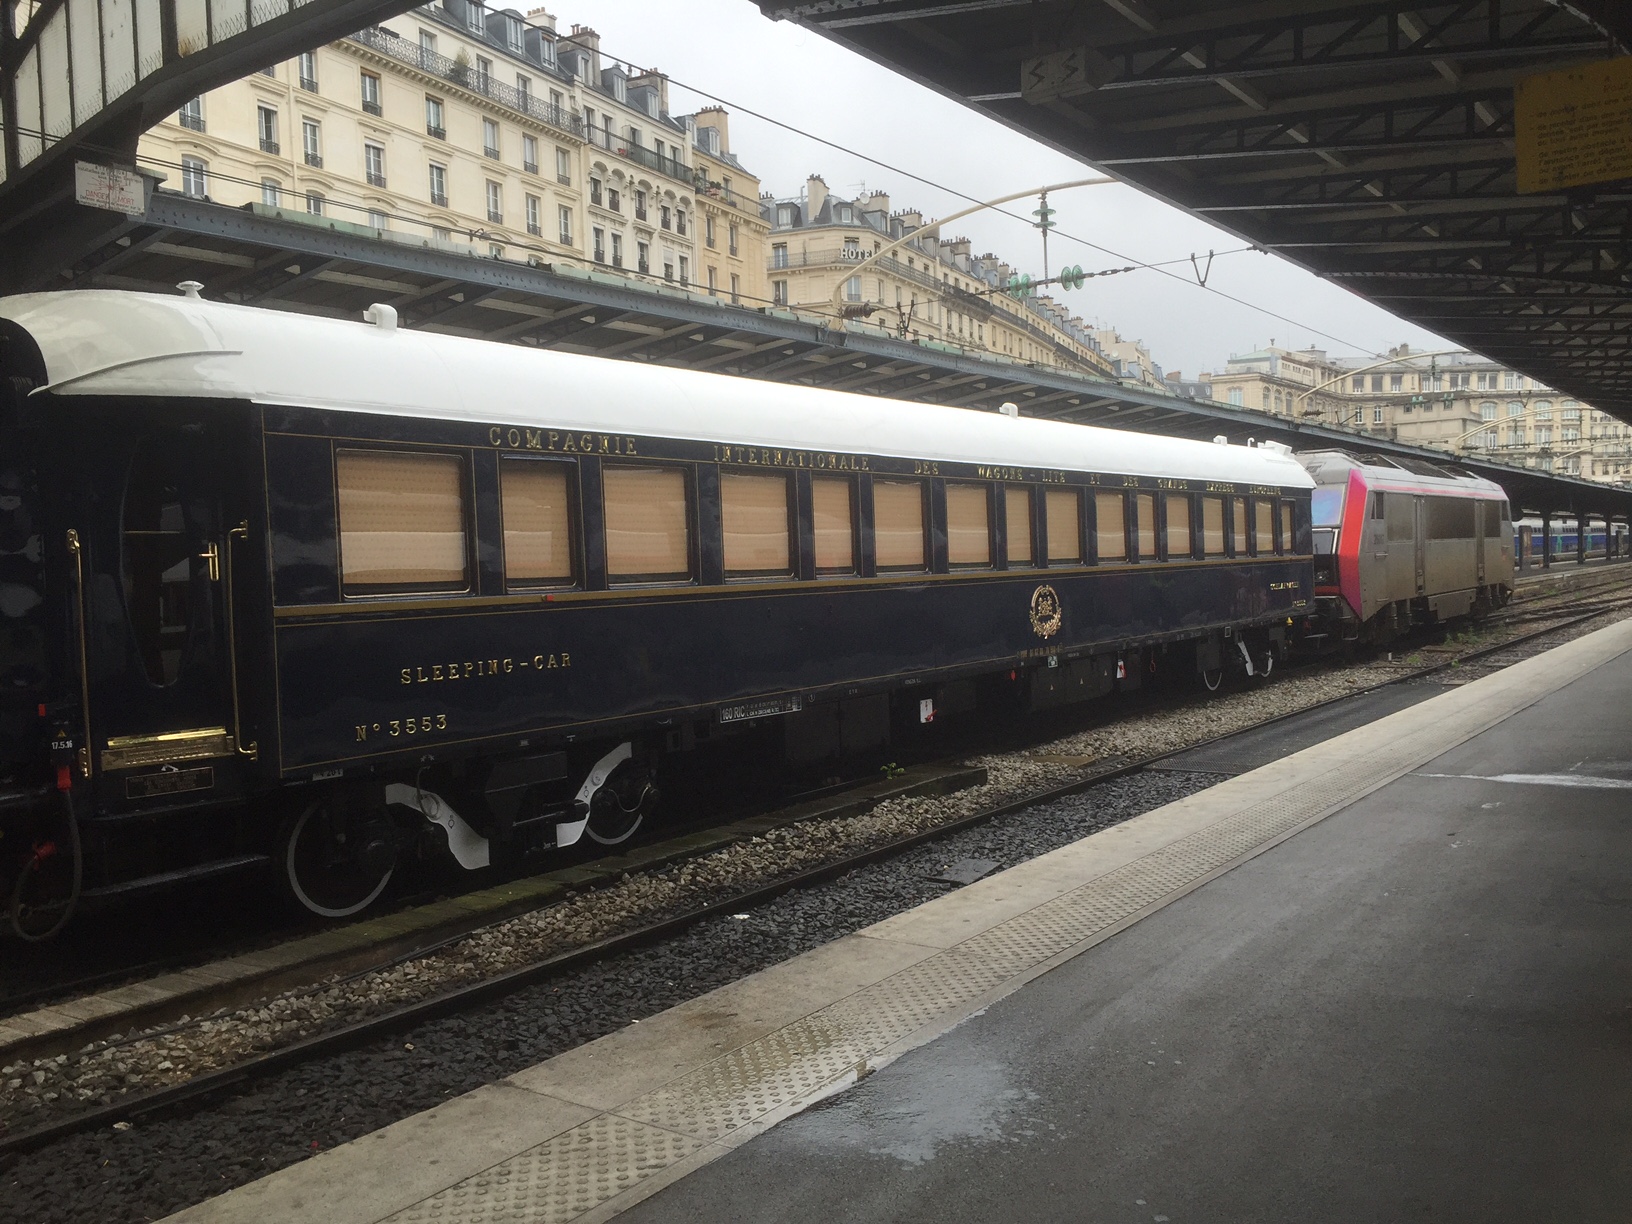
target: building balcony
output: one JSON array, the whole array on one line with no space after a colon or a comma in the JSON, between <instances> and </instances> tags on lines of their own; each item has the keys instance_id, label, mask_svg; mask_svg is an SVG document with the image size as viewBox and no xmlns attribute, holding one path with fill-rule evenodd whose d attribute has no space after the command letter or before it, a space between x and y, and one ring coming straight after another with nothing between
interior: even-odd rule
<instances>
[{"instance_id":1,"label":"building balcony","mask_svg":"<svg viewBox=\"0 0 1632 1224\"><path fill-rule=\"evenodd\" d=\"M435 206L444 208L448 206L448 196L443 192L432 191L429 197L431 203Z\"/></svg>"},{"instance_id":2,"label":"building balcony","mask_svg":"<svg viewBox=\"0 0 1632 1224\"><path fill-rule=\"evenodd\" d=\"M542 235L541 225L536 222L530 222L527 226L527 232L531 235L538 236Z\"/></svg>"},{"instance_id":3,"label":"building balcony","mask_svg":"<svg viewBox=\"0 0 1632 1224\"><path fill-rule=\"evenodd\" d=\"M310 92L318 92L318 84L315 78L303 75L299 79L299 85L301 89Z\"/></svg>"},{"instance_id":4,"label":"building balcony","mask_svg":"<svg viewBox=\"0 0 1632 1224\"><path fill-rule=\"evenodd\" d=\"M538 175L538 164L535 162L528 162L524 161L523 165L523 169L525 173L533 175Z\"/></svg>"},{"instance_id":5,"label":"building balcony","mask_svg":"<svg viewBox=\"0 0 1632 1224\"><path fill-rule=\"evenodd\" d=\"M205 131L205 122L202 115L186 111L182 111L179 116L180 125L186 129L201 133Z\"/></svg>"},{"instance_id":6,"label":"building balcony","mask_svg":"<svg viewBox=\"0 0 1632 1224\"><path fill-rule=\"evenodd\" d=\"M500 160L500 152L498 148L493 146L484 146L484 156L496 160Z\"/></svg>"},{"instance_id":7,"label":"building balcony","mask_svg":"<svg viewBox=\"0 0 1632 1224\"><path fill-rule=\"evenodd\" d=\"M366 172L366 180L369 186L384 189L386 186L386 176L382 173L371 171Z\"/></svg>"},{"instance_id":8,"label":"building balcony","mask_svg":"<svg viewBox=\"0 0 1632 1224\"><path fill-rule=\"evenodd\" d=\"M497 81L467 65L419 46L377 27L368 27L348 36L351 41L438 79L480 95L500 105L579 138L585 134L582 117ZM443 139L444 134L432 133Z\"/></svg>"},{"instance_id":9,"label":"building balcony","mask_svg":"<svg viewBox=\"0 0 1632 1224\"><path fill-rule=\"evenodd\" d=\"M377 117L383 116L383 109L381 103L377 101L369 101L365 100L362 104L362 109L368 114Z\"/></svg>"},{"instance_id":10,"label":"building balcony","mask_svg":"<svg viewBox=\"0 0 1632 1224\"><path fill-rule=\"evenodd\" d=\"M439 126L427 125L426 131L429 136L439 140L446 140L446 131L444 127Z\"/></svg>"},{"instance_id":11,"label":"building balcony","mask_svg":"<svg viewBox=\"0 0 1632 1224\"><path fill-rule=\"evenodd\" d=\"M276 156L280 154L280 143L276 140L265 138L259 139L259 147L262 152L271 155Z\"/></svg>"},{"instance_id":12,"label":"building balcony","mask_svg":"<svg viewBox=\"0 0 1632 1224\"><path fill-rule=\"evenodd\" d=\"M306 165L316 168L323 168L323 158L319 153L311 151L304 152L304 161Z\"/></svg>"},{"instance_id":13,"label":"building balcony","mask_svg":"<svg viewBox=\"0 0 1632 1224\"><path fill-rule=\"evenodd\" d=\"M503 215L501 210L489 208L486 214L489 221L496 224L503 224Z\"/></svg>"}]
</instances>

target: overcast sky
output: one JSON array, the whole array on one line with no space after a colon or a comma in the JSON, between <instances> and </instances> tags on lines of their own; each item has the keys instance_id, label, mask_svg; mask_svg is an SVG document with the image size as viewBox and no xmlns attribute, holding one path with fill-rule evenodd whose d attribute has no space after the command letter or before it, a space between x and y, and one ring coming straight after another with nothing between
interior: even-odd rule
<instances>
[{"instance_id":1,"label":"overcast sky","mask_svg":"<svg viewBox=\"0 0 1632 1224\"><path fill-rule=\"evenodd\" d=\"M710 103L681 87L682 83L717 94L732 106L732 151L776 195L796 195L809 174L821 173L831 190L854 196L864 186L888 192L894 208L911 207L942 216L966 205L958 197L907 178L907 172L983 200L1041 185L1091 177L1085 166L791 23L767 20L750 0L556 0L551 5L563 34L576 22L599 31L604 55L671 76L670 110L682 114ZM1185 260L1170 269L1188 284L1149 270L1088 281L1084 289L1060 295L1083 318L1115 326L1127 339L1142 339L1167 371L1219 370L1229 356L1274 343L1296 348L1313 343L1338 356L1381 352L1402 341L1421 348L1449 348L1445 342L1272 255L1249 252L1218 258L1207 284L1296 321L1288 323L1196 287L1187 256L1242 246L1239 240L1126 186L1080 188L1051 197L1059 227L1048 248L1054 271L1062 261L1094 271L1128 262L1062 237L1063 231L1140 261ZM973 239L975 253L991 251L1035 276L1042 266L1039 236L1023 222L987 212L948 227ZM741 113L742 106L887 164L887 169ZM1010 207L1025 215L1037 204L1023 200Z\"/></svg>"}]
</instances>

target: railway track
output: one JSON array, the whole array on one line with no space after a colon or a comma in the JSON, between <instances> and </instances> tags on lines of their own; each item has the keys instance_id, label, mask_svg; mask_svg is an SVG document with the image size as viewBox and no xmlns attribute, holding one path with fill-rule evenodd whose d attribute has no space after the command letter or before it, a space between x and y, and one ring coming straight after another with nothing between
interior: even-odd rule
<instances>
[{"instance_id":1,"label":"railway track","mask_svg":"<svg viewBox=\"0 0 1632 1224\"><path fill-rule=\"evenodd\" d=\"M0 1157L26 1152L74 1135L183 1108L314 1059L351 1049L437 1018L454 1015L601 960L664 941L708 919L754 909L788 893L812 887L978 825L1143 771L1173 758L1391 686L1422 679L1524 647L1550 635L1581 627L1632 604L1631 597L1602 601L1571 616L1560 615L1545 626L1403 670L1377 683L1286 711L1212 737L1084 772L1067 782L986 807L888 841L835 856L819 864L775 879L760 881L606 937L559 951L525 965L448 989L374 1015L303 1036L277 1047L165 1086L114 1098L110 1103L68 1114L8 1134L0 1130ZM386 964L362 970L324 988L393 968L396 963L432 957L470 937L468 931ZM119 1044L159 1040L200 1020L132 1035Z\"/></svg>"}]
</instances>

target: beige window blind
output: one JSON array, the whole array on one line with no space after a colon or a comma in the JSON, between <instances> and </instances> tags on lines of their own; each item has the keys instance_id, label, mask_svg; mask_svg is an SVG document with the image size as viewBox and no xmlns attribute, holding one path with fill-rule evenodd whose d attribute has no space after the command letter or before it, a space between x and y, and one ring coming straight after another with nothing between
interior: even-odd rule
<instances>
[{"instance_id":1,"label":"beige window blind","mask_svg":"<svg viewBox=\"0 0 1632 1224\"><path fill-rule=\"evenodd\" d=\"M1283 502L1280 506L1281 534L1281 551L1289 553L1294 552L1293 508L1291 504Z\"/></svg>"},{"instance_id":2,"label":"beige window blind","mask_svg":"<svg viewBox=\"0 0 1632 1224\"><path fill-rule=\"evenodd\" d=\"M1030 566L1033 560L1032 517L1032 493L1026 489L1010 487L1005 490L1005 519L1007 542L1007 561L1012 566Z\"/></svg>"},{"instance_id":3,"label":"beige window blind","mask_svg":"<svg viewBox=\"0 0 1632 1224\"><path fill-rule=\"evenodd\" d=\"M1202 530L1204 555L1208 557L1220 557L1225 555L1224 510L1223 498L1205 496L1202 500Z\"/></svg>"},{"instance_id":4,"label":"beige window blind","mask_svg":"<svg viewBox=\"0 0 1632 1224\"><path fill-rule=\"evenodd\" d=\"M336 455L341 562L344 587L348 592L375 590L462 590L468 586L463 463L458 455L377 450L339 450Z\"/></svg>"},{"instance_id":5,"label":"beige window blind","mask_svg":"<svg viewBox=\"0 0 1632 1224\"><path fill-rule=\"evenodd\" d=\"M922 483L918 481L891 481L874 479L874 518L875 560L878 570L921 570L926 568Z\"/></svg>"},{"instance_id":6,"label":"beige window blind","mask_svg":"<svg viewBox=\"0 0 1632 1224\"><path fill-rule=\"evenodd\" d=\"M505 575L508 583L569 583L574 578L570 529L568 467L561 463L519 459L502 459L499 466L503 525Z\"/></svg>"},{"instance_id":7,"label":"beige window blind","mask_svg":"<svg viewBox=\"0 0 1632 1224\"><path fill-rule=\"evenodd\" d=\"M788 477L778 475L757 475L723 472L720 477L720 486L725 573L729 577L785 575L790 572L790 554Z\"/></svg>"},{"instance_id":8,"label":"beige window blind","mask_svg":"<svg viewBox=\"0 0 1632 1224\"><path fill-rule=\"evenodd\" d=\"M1124 494L1111 492L1098 492L1095 496L1097 558L1101 562L1125 561L1127 557L1126 518L1126 508Z\"/></svg>"},{"instance_id":9,"label":"beige window blind","mask_svg":"<svg viewBox=\"0 0 1632 1224\"><path fill-rule=\"evenodd\" d=\"M690 577L689 527L685 475L679 468L608 465L603 467L603 489L608 577L615 582L684 580Z\"/></svg>"},{"instance_id":10,"label":"beige window blind","mask_svg":"<svg viewBox=\"0 0 1632 1224\"><path fill-rule=\"evenodd\" d=\"M948 483L946 487L948 558L950 566L990 567L992 558L989 517L990 489L984 485Z\"/></svg>"},{"instance_id":11,"label":"beige window blind","mask_svg":"<svg viewBox=\"0 0 1632 1224\"><path fill-rule=\"evenodd\" d=\"M1047 522L1048 559L1051 564L1080 563L1082 559L1080 508L1080 497L1076 490L1048 489L1045 494L1045 507Z\"/></svg>"},{"instance_id":12,"label":"beige window blind","mask_svg":"<svg viewBox=\"0 0 1632 1224\"><path fill-rule=\"evenodd\" d=\"M1192 550L1190 533L1191 521L1191 504L1189 496L1170 494L1166 496L1166 540L1167 556L1171 561L1190 558Z\"/></svg>"},{"instance_id":13,"label":"beige window blind","mask_svg":"<svg viewBox=\"0 0 1632 1224\"><path fill-rule=\"evenodd\" d=\"M1243 557L1249 555L1247 504L1245 498L1237 497L1232 499L1232 523L1233 527L1235 555Z\"/></svg>"},{"instance_id":14,"label":"beige window blind","mask_svg":"<svg viewBox=\"0 0 1632 1224\"><path fill-rule=\"evenodd\" d=\"M1148 493L1135 494L1137 525L1137 542L1139 559L1148 561L1156 559L1156 510L1155 495Z\"/></svg>"},{"instance_id":15,"label":"beige window blind","mask_svg":"<svg viewBox=\"0 0 1632 1224\"><path fill-rule=\"evenodd\" d=\"M1274 552L1272 503L1266 499L1254 499L1254 522L1256 541L1256 552L1261 555L1267 555Z\"/></svg>"},{"instance_id":16,"label":"beige window blind","mask_svg":"<svg viewBox=\"0 0 1632 1224\"><path fill-rule=\"evenodd\" d=\"M815 562L818 574L851 574L855 572L854 542L854 503L852 483L848 478L819 478L812 479L812 492Z\"/></svg>"}]
</instances>

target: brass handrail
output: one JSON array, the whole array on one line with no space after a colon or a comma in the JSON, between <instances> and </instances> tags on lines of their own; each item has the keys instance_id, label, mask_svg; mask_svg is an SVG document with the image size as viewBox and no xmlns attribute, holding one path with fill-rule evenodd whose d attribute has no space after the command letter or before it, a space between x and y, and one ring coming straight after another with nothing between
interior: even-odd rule
<instances>
[{"instance_id":1,"label":"brass handrail","mask_svg":"<svg viewBox=\"0 0 1632 1224\"><path fill-rule=\"evenodd\" d=\"M233 743L236 753L253 761L258 759L258 743L251 743L246 747L242 740L235 624L236 618L233 581L233 540L248 538L248 521L244 520L229 530L224 569L226 635L229 654L229 671L233 726Z\"/></svg>"},{"instance_id":2,"label":"brass handrail","mask_svg":"<svg viewBox=\"0 0 1632 1224\"><path fill-rule=\"evenodd\" d=\"M91 734L91 723L88 676L88 662L85 596L81 542L77 530L70 527L65 534L67 547L74 560L78 614L78 650L84 739L77 753L78 765L83 778L90 780L92 771Z\"/></svg>"}]
</instances>

